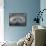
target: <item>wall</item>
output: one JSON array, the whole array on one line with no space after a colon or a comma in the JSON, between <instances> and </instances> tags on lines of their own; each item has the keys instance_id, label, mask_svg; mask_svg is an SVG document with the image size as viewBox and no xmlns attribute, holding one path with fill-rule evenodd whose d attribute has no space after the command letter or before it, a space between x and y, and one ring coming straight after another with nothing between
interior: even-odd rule
<instances>
[{"instance_id":1,"label":"wall","mask_svg":"<svg viewBox=\"0 0 46 46\"><path fill-rule=\"evenodd\" d=\"M0 42L4 41L4 10L3 6L4 6L3 0L1 0L0 3ZM0 46L1 46L1 45L0 44Z\"/></svg>"},{"instance_id":2,"label":"wall","mask_svg":"<svg viewBox=\"0 0 46 46\"><path fill-rule=\"evenodd\" d=\"M30 30L31 32L32 26L33 22L32 24L34 17L36 17L36 16L35 12L39 11L40 7L40 0L4 0L4 36L5 40L10 41L17 41L21 38L25 36ZM11 12L16 13L22 13L20 12L25 13L27 13L27 25L25 26L19 26L21 27L16 26L12 27L9 26L9 13L13 13Z\"/></svg>"},{"instance_id":3,"label":"wall","mask_svg":"<svg viewBox=\"0 0 46 46\"><path fill-rule=\"evenodd\" d=\"M44 9L46 9L46 0L41 0L40 3L40 7L41 11ZM43 19L43 23L41 20L40 25L45 26L46 26L46 11L44 11L42 16L44 20Z\"/></svg>"}]
</instances>

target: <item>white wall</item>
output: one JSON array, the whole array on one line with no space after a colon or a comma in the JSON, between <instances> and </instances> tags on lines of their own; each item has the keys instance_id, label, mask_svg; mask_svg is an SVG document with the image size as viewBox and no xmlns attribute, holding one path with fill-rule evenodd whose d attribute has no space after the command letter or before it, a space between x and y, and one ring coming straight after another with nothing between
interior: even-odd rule
<instances>
[{"instance_id":1,"label":"white wall","mask_svg":"<svg viewBox=\"0 0 46 46\"><path fill-rule=\"evenodd\" d=\"M4 10L3 6L4 6L3 0L0 0L0 42L4 41Z\"/></svg>"}]
</instances>

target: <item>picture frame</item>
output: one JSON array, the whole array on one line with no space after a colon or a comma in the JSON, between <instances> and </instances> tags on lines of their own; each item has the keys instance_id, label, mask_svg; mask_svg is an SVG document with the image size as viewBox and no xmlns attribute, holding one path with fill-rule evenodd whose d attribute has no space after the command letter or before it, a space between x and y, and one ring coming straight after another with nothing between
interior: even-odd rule
<instances>
[{"instance_id":1,"label":"picture frame","mask_svg":"<svg viewBox=\"0 0 46 46\"><path fill-rule=\"evenodd\" d=\"M9 26L26 26L27 19L26 14L27 13L10 13L9 16Z\"/></svg>"}]
</instances>

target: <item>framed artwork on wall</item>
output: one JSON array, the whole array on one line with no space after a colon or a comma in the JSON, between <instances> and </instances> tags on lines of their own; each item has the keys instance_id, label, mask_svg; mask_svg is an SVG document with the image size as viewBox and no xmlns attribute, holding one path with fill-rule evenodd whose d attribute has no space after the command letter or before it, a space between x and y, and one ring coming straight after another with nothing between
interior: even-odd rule
<instances>
[{"instance_id":1,"label":"framed artwork on wall","mask_svg":"<svg viewBox=\"0 0 46 46\"><path fill-rule=\"evenodd\" d=\"M9 26L26 26L26 24L27 18L25 13L10 13L9 16Z\"/></svg>"}]
</instances>

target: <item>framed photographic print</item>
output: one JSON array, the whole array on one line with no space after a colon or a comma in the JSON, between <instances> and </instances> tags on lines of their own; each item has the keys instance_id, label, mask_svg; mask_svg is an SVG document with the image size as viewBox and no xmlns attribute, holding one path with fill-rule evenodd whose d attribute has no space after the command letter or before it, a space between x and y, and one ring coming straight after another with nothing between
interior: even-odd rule
<instances>
[{"instance_id":1,"label":"framed photographic print","mask_svg":"<svg viewBox=\"0 0 46 46\"><path fill-rule=\"evenodd\" d=\"M9 26L26 26L26 20L27 22L26 14L24 13L10 13L9 16Z\"/></svg>"}]
</instances>

